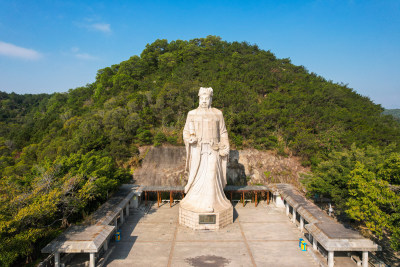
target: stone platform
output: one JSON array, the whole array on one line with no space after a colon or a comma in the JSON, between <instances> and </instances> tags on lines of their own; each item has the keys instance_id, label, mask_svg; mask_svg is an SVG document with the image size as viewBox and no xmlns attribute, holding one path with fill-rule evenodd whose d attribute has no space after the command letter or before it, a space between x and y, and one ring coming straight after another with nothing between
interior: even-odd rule
<instances>
[{"instance_id":1,"label":"stone platform","mask_svg":"<svg viewBox=\"0 0 400 267\"><path fill-rule=\"evenodd\" d=\"M201 213L195 212L179 207L179 224L190 228L196 230L217 230L226 226L233 223L233 207L231 206L230 208L219 212L207 213Z\"/></svg>"}]
</instances>

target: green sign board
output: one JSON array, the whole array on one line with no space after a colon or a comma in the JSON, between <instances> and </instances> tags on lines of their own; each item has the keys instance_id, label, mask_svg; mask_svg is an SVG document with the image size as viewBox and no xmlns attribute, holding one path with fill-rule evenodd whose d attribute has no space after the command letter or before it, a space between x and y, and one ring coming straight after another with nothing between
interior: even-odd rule
<instances>
[{"instance_id":1,"label":"green sign board","mask_svg":"<svg viewBox=\"0 0 400 267\"><path fill-rule=\"evenodd\" d=\"M199 215L199 224L216 224L216 216L215 214L213 215Z\"/></svg>"}]
</instances>

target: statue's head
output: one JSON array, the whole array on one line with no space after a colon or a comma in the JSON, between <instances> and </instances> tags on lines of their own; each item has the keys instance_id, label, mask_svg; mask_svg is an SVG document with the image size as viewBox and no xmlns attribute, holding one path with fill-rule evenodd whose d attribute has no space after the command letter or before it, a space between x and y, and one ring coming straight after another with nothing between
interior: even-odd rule
<instances>
[{"instance_id":1,"label":"statue's head","mask_svg":"<svg viewBox=\"0 0 400 267\"><path fill-rule=\"evenodd\" d=\"M204 87L200 87L199 94L198 92L199 100L199 107L206 108L210 108L211 106L213 93L213 89L210 87L208 88Z\"/></svg>"}]
</instances>

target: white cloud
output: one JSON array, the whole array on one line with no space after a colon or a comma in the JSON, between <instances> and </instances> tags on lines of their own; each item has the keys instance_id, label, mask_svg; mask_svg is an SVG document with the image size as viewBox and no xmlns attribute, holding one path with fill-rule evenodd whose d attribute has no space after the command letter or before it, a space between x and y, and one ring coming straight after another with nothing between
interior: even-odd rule
<instances>
[{"instance_id":1,"label":"white cloud","mask_svg":"<svg viewBox=\"0 0 400 267\"><path fill-rule=\"evenodd\" d=\"M75 56L76 58L86 60L95 60L98 58L87 53L76 53Z\"/></svg>"},{"instance_id":2,"label":"white cloud","mask_svg":"<svg viewBox=\"0 0 400 267\"><path fill-rule=\"evenodd\" d=\"M14 45L9 43L3 42L0 41L0 55L8 56L11 57L15 57L24 59L35 60L39 59L43 56L40 53L32 49L25 48Z\"/></svg>"},{"instance_id":3,"label":"white cloud","mask_svg":"<svg viewBox=\"0 0 400 267\"><path fill-rule=\"evenodd\" d=\"M103 32L104 33L108 34L112 32L111 27L112 26L108 23L100 22L100 19L98 18L85 18L82 20L73 22L76 26L81 28L85 28L91 31Z\"/></svg>"},{"instance_id":4,"label":"white cloud","mask_svg":"<svg viewBox=\"0 0 400 267\"><path fill-rule=\"evenodd\" d=\"M87 53L80 52L80 48L78 47L73 47L70 49L72 53L76 58L84 60L96 60L99 59L95 56L91 55Z\"/></svg>"},{"instance_id":5,"label":"white cloud","mask_svg":"<svg viewBox=\"0 0 400 267\"><path fill-rule=\"evenodd\" d=\"M89 28L106 33L110 33L111 31L110 24L102 23L96 23L89 25Z\"/></svg>"}]
</instances>

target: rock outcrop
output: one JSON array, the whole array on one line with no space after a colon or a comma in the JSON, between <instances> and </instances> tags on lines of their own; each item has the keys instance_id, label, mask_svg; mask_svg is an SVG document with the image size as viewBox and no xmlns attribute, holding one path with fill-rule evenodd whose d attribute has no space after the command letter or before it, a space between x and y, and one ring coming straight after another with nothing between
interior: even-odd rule
<instances>
[{"instance_id":1,"label":"rock outcrop","mask_svg":"<svg viewBox=\"0 0 400 267\"><path fill-rule=\"evenodd\" d=\"M228 184L234 185L257 184L282 183L289 183L298 186L300 174L308 172L310 170L300 165L300 160L296 157L284 157L277 155L272 151L260 151L253 149L246 149L244 150L231 150L230 152L227 173ZM140 167L136 169L133 175L135 183L143 185L154 185L173 186L177 185L184 186L187 181L187 175L185 172L185 166L186 154L185 147L171 146L165 146L163 147L150 147L142 148L140 152L143 159Z\"/></svg>"}]
</instances>

